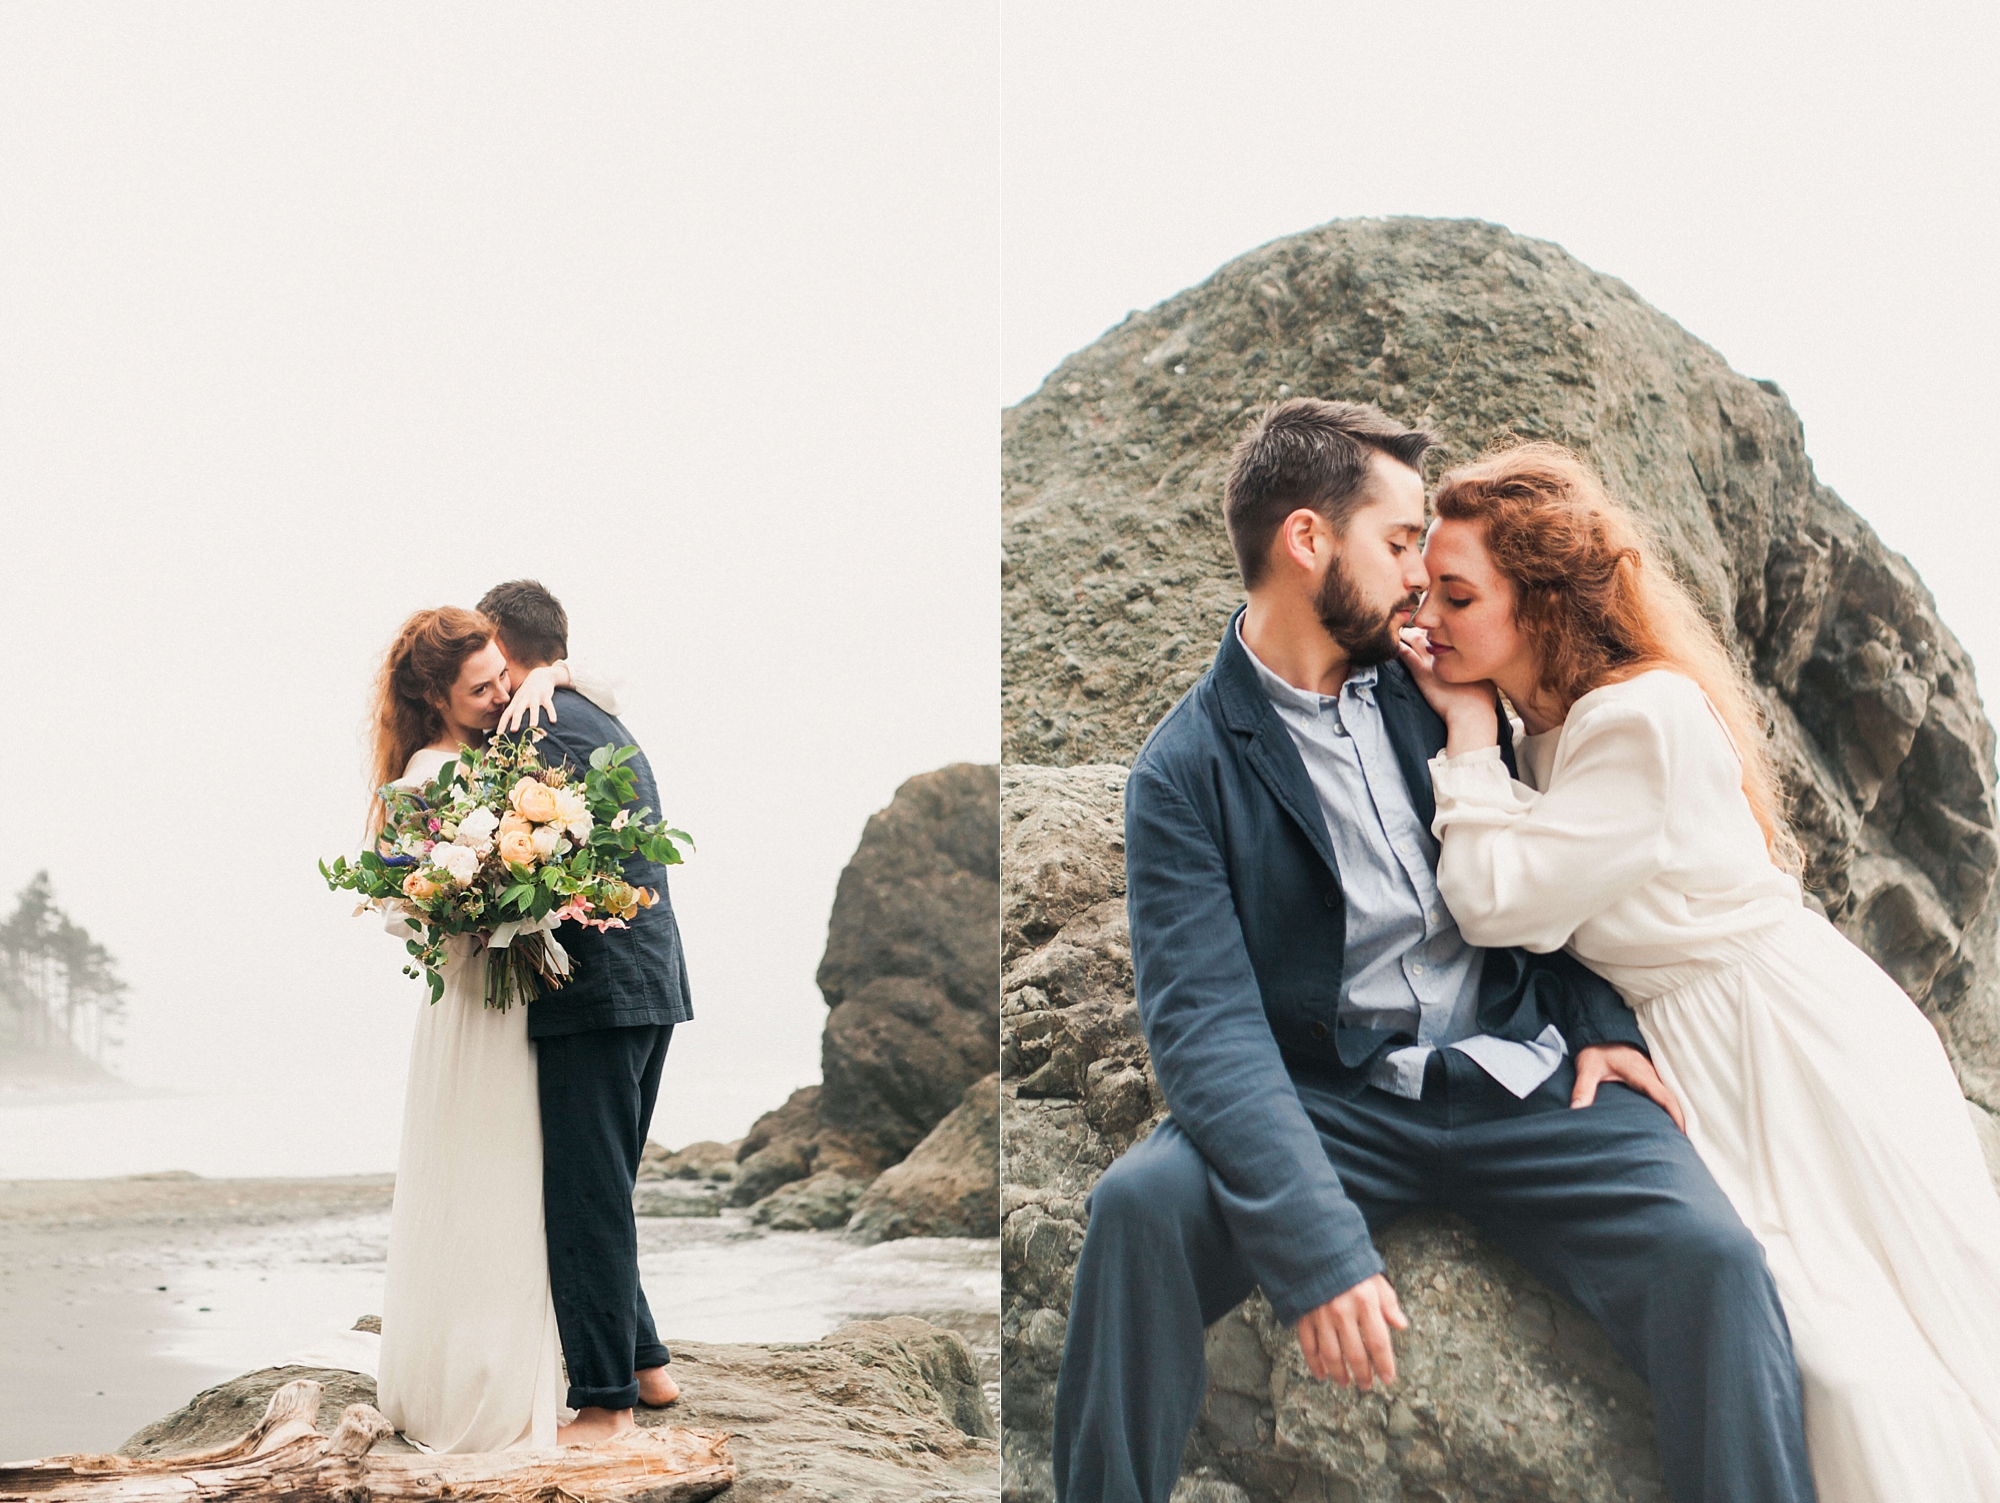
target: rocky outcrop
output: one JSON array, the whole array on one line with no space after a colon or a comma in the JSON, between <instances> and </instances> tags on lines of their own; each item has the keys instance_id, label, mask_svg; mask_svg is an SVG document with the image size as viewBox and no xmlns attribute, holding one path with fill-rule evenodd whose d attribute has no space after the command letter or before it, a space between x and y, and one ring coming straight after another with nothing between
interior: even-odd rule
<instances>
[{"instance_id":1,"label":"rocky outcrop","mask_svg":"<svg viewBox=\"0 0 2000 1503\"><path fill-rule=\"evenodd\" d=\"M1811 474L1798 421L1775 384L1749 381L1626 288L1548 246L1478 223L1393 220L1334 224L1257 250L1070 359L1005 419L1004 738L1003 784L1003 1366L1007 1497L1046 1499L1049 1408L1089 1186L1163 1111L1138 1031L1123 910L1122 768L1153 724L1206 667L1240 590L1218 509L1226 456L1250 407L1294 393L1365 400L1442 432L1459 459L1510 433L1557 438L1583 450L1657 526L1664 546L1757 679L1819 902L1924 1006L1974 1102L2000 1107L2000 916L1988 902L1996 869L1993 744L1967 659L1912 570ZM1417 1300L1394 1400L1313 1384L1259 1296L1209 1332L1211 1388L1190 1454L1183 1499L1657 1497L1647 1398L1589 1322L1452 1221L1405 1222L1383 1240L1392 1280Z\"/></svg>"},{"instance_id":2,"label":"rocky outcrop","mask_svg":"<svg viewBox=\"0 0 2000 1503\"><path fill-rule=\"evenodd\" d=\"M817 982L831 1009L822 1044L822 1084L797 1091L783 1106L759 1119L739 1146L731 1203L750 1206L791 1182L831 1174L864 1187L889 1166L901 1162L958 1106L968 1087L993 1071L997 1020L998 780L995 767L957 764L906 781L889 806L872 817L839 884Z\"/></svg>"},{"instance_id":3,"label":"rocky outcrop","mask_svg":"<svg viewBox=\"0 0 2000 1503\"><path fill-rule=\"evenodd\" d=\"M885 1163L900 1160L958 1104L965 1088L993 1071L997 1019L998 769L960 763L907 781L889 806L871 818L853 859L840 879L817 981L831 1011L823 1043L821 1123L878 1148Z\"/></svg>"},{"instance_id":4,"label":"rocky outcrop","mask_svg":"<svg viewBox=\"0 0 2000 1503\"><path fill-rule=\"evenodd\" d=\"M993 1074L967 1088L959 1105L900 1163L890 1168L869 1187L856 1204L848 1230L859 1239L873 1241L914 1236L994 1237L999 1233L999 1157L998 1074Z\"/></svg>"},{"instance_id":5,"label":"rocky outcrop","mask_svg":"<svg viewBox=\"0 0 2000 1503\"><path fill-rule=\"evenodd\" d=\"M990 1503L998 1494L998 1448L971 1352L959 1335L910 1317L846 1324L818 1343L763 1346L674 1342L674 1370L684 1397L666 1410L637 1412L640 1425L729 1432L738 1480L719 1497L744 1503L781 1498L788 1503L825 1503L857 1497L891 1503ZM118 1454L140 1458L177 1454L233 1438L253 1424L278 1386L303 1376L327 1384L319 1425L330 1431L346 1404L375 1402L375 1382L360 1374L288 1367L252 1373L205 1391L181 1411L140 1431ZM375 1450L410 1449L392 1437Z\"/></svg>"},{"instance_id":6,"label":"rocky outcrop","mask_svg":"<svg viewBox=\"0 0 2000 1503\"><path fill-rule=\"evenodd\" d=\"M1228 452L1251 409L1293 392L1368 401L1445 437L1448 464L1510 435L1558 438L1590 455L1615 490L1652 519L1665 549L1758 681L1814 884L1829 913L1927 1007L1956 1050L1969 1090L2000 1107L1999 959L1979 923L2000 862L1994 811L1994 744L1967 658L1912 569L1814 476L1799 421L1775 382L1749 380L1617 280L1592 272L1556 247L1473 221L1342 221L1262 247L1064 361L1039 391L1003 416L1003 730L1006 761L1062 765L1130 759L1147 731L1203 670L1240 591L1218 504Z\"/></svg>"},{"instance_id":7,"label":"rocky outcrop","mask_svg":"<svg viewBox=\"0 0 2000 1503\"><path fill-rule=\"evenodd\" d=\"M317 1417L317 1428L328 1435L335 1431L348 1404L376 1404L376 1380L360 1373L344 1370L286 1366L255 1371L203 1391L182 1408L134 1433L115 1454L147 1460L220 1446L250 1430L264 1414L275 1392L287 1383L305 1378L320 1383L324 1389ZM396 1435L377 1442L374 1450L413 1452L417 1449Z\"/></svg>"},{"instance_id":8,"label":"rocky outcrop","mask_svg":"<svg viewBox=\"0 0 2000 1503\"><path fill-rule=\"evenodd\" d=\"M751 1220L776 1230L830 1230L846 1225L866 1185L833 1170L827 1170L785 1185L756 1205Z\"/></svg>"}]
</instances>

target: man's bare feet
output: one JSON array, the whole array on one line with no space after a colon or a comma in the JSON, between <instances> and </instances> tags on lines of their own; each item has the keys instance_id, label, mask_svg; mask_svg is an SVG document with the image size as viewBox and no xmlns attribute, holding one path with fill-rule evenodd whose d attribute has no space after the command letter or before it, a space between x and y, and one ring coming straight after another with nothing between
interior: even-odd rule
<instances>
[{"instance_id":1,"label":"man's bare feet","mask_svg":"<svg viewBox=\"0 0 2000 1503\"><path fill-rule=\"evenodd\" d=\"M574 1422L558 1427L558 1444L565 1446L592 1444L612 1439L637 1430L633 1411L629 1409L615 1411L599 1407L586 1407L577 1411Z\"/></svg>"},{"instance_id":2,"label":"man's bare feet","mask_svg":"<svg viewBox=\"0 0 2000 1503\"><path fill-rule=\"evenodd\" d=\"M680 1395L679 1385L668 1375L665 1366L636 1371L635 1377L639 1385L639 1403L650 1408L659 1408L672 1404Z\"/></svg>"}]
</instances>

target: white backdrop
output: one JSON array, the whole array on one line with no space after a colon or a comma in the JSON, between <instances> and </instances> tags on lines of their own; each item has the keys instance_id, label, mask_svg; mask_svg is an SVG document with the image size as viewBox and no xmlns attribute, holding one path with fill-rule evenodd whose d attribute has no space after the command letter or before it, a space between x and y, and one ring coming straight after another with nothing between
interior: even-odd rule
<instances>
[{"instance_id":1,"label":"white backdrop","mask_svg":"<svg viewBox=\"0 0 2000 1503\"><path fill-rule=\"evenodd\" d=\"M847 6L37 5L0 10L0 508L0 633L10 645L0 898L47 866L65 907L118 955L134 990L124 1073L177 1096L0 1117L0 1175L190 1168L203 1172L319 1172L391 1168L416 985L398 976L399 947L320 883L314 860L353 847L365 803L360 721L378 653L409 610L474 600L501 578L538 576L570 609L573 655L617 669L669 813L701 847L671 886L689 952L696 1020L677 1036L654 1134L671 1142L731 1137L817 1072L824 1007L813 984L836 880L868 817L912 773L997 755L997 8L872 2Z\"/></svg>"},{"instance_id":2,"label":"white backdrop","mask_svg":"<svg viewBox=\"0 0 2000 1503\"><path fill-rule=\"evenodd\" d=\"M1027 395L1063 356L1261 243L1338 217L1399 214L1484 218L1562 245L1590 266L1620 278L1751 376L1777 379L1802 415L1818 473L1917 566L1993 687L2000 670L2000 593L1993 589L1992 521L2000 489L1986 455L2000 403L2000 284L1993 251L2000 220L2000 11L1989 4L1677 0L1673 5L1402 3L1101 4L1085 0L1008 0L1004 13L1004 389L1008 403Z\"/></svg>"}]
</instances>

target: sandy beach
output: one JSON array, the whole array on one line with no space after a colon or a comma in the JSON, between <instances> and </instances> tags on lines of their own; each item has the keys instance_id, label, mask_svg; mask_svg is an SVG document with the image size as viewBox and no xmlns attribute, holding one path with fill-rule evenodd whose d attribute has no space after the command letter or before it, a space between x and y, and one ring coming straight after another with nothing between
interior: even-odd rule
<instances>
[{"instance_id":1,"label":"sandy beach","mask_svg":"<svg viewBox=\"0 0 2000 1503\"><path fill-rule=\"evenodd\" d=\"M393 1177L205 1179L175 1174L110 1179L0 1181L0 1382L11 1401L0 1413L0 1459L113 1447L211 1384L336 1343L359 1315L379 1313ZM704 1219L639 1219L641 1272L668 1341L810 1342L847 1320L913 1313L959 1330L976 1350L991 1398L997 1389L999 1258L993 1239L916 1239L862 1246L836 1233L769 1232L738 1211Z\"/></svg>"}]
</instances>

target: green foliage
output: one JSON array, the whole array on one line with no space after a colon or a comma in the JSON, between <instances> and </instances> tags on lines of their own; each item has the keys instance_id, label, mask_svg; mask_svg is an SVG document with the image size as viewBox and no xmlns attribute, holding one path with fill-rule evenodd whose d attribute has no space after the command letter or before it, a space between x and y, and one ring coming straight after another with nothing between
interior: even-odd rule
<instances>
[{"instance_id":1,"label":"green foliage","mask_svg":"<svg viewBox=\"0 0 2000 1503\"><path fill-rule=\"evenodd\" d=\"M433 1003L442 996L447 943L454 934L489 940L502 917L528 927L489 964L487 1004L500 1007L531 998L562 974L562 952L546 929L552 915L598 927L621 927L658 895L632 883L624 867L635 858L665 866L682 864L692 838L636 807L635 746L596 748L580 780L564 768L543 768L534 745L543 732L527 731L461 752L418 791L392 784L378 791L385 815L377 843L350 862L344 855L318 867L330 890L354 892L367 908L400 914L415 932L406 947L414 962L405 973L426 977ZM527 861L507 861L499 854L497 829L485 842L457 842L459 828L481 811L524 832L555 829L555 850ZM567 804L570 817L530 822L514 811L531 778ZM453 878L432 852L461 845L477 854L477 870L469 882ZM546 809L549 793L519 807ZM583 813L573 806L580 793Z\"/></svg>"}]
</instances>

